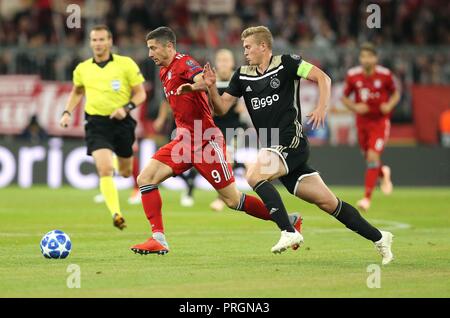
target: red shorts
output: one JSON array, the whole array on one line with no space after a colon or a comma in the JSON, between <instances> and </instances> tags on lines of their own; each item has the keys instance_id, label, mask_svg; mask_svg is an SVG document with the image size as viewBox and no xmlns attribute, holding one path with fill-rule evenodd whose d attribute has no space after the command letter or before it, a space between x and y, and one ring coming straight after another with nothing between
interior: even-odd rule
<instances>
[{"instance_id":1,"label":"red shorts","mask_svg":"<svg viewBox=\"0 0 450 318\"><path fill-rule=\"evenodd\" d=\"M157 160L171 167L173 171L174 175L179 175L191 168L195 167L200 174L217 190L221 189L229 185L235 181L231 166L226 160L226 145L223 140L217 141L204 141L199 149L193 149L188 144L176 139L161 148L154 154L153 159Z\"/></svg>"},{"instance_id":2,"label":"red shorts","mask_svg":"<svg viewBox=\"0 0 450 318\"><path fill-rule=\"evenodd\" d=\"M379 120L359 122L357 123L358 141L361 149L365 154L368 150L372 150L380 154L383 152L384 148L389 136L390 130L390 119L384 118Z\"/></svg>"}]
</instances>

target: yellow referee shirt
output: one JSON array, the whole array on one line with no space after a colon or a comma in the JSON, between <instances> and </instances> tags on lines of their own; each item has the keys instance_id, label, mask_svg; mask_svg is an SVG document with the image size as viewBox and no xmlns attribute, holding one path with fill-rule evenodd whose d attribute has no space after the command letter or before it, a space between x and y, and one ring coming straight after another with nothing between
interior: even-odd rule
<instances>
[{"instance_id":1,"label":"yellow referee shirt","mask_svg":"<svg viewBox=\"0 0 450 318\"><path fill-rule=\"evenodd\" d=\"M83 86L85 91L86 99L85 112L91 115L101 115L105 116L109 115L115 110L123 106L130 101L132 89L133 87L142 83L145 81L138 66L131 58L115 54L112 54L110 59L104 67L101 67L91 58L78 64L73 73L73 84L78 87Z\"/></svg>"}]
</instances>

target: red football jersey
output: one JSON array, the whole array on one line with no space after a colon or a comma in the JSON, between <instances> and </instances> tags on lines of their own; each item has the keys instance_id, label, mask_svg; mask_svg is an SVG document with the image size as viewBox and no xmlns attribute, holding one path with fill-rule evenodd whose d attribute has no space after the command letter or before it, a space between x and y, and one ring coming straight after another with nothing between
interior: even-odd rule
<instances>
[{"instance_id":1,"label":"red football jersey","mask_svg":"<svg viewBox=\"0 0 450 318\"><path fill-rule=\"evenodd\" d=\"M181 85L187 83L193 83L193 78L203 70L199 63L189 56L184 54L177 53L171 63L166 67L161 67L160 72L160 79L163 85L165 95L172 109L177 128L187 128L192 134L194 131L194 120L201 120L202 126L202 131L211 127L216 127L212 117L212 112L208 102L207 96L205 92L196 92L180 95L176 95L177 88Z\"/></svg>"},{"instance_id":2,"label":"red football jersey","mask_svg":"<svg viewBox=\"0 0 450 318\"><path fill-rule=\"evenodd\" d=\"M367 75L363 72L363 68L359 66L350 69L347 73L344 91L344 95L348 97L353 93L355 94L355 103L366 103L369 107L369 112L363 115L357 114L357 120L376 120L390 117L390 114L383 115L380 109L380 105L388 101L390 97L395 91L395 85L391 71L384 67L377 65L373 74Z\"/></svg>"}]
</instances>

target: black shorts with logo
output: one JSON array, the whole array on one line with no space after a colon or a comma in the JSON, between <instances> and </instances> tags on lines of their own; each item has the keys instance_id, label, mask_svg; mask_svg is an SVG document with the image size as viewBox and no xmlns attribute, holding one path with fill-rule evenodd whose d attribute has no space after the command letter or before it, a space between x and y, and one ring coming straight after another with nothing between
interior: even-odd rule
<instances>
[{"instance_id":1,"label":"black shorts with logo","mask_svg":"<svg viewBox=\"0 0 450 318\"><path fill-rule=\"evenodd\" d=\"M282 160L288 172L285 176L279 178L282 183L289 192L295 195L296 189L297 191L298 184L303 178L314 175L320 175L317 171L308 165L308 161L309 157L310 149L308 141L304 138L300 138L300 144L295 148L291 148L280 146L273 146L270 148L264 148L267 150L272 151L278 154Z\"/></svg>"},{"instance_id":2,"label":"black shorts with logo","mask_svg":"<svg viewBox=\"0 0 450 318\"><path fill-rule=\"evenodd\" d=\"M132 156L133 154L132 146L135 140L135 132L136 122L129 114L124 120L111 119L107 116L93 115L85 114L85 138L87 145L87 154L91 155L93 151L106 148L111 150L119 157L128 158Z\"/></svg>"}]
</instances>

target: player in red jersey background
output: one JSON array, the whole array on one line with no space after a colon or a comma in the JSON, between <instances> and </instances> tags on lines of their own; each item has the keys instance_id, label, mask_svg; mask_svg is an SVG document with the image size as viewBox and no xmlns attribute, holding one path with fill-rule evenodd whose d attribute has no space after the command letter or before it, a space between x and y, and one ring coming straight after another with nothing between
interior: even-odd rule
<instances>
[{"instance_id":1,"label":"player in red jersey background","mask_svg":"<svg viewBox=\"0 0 450 318\"><path fill-rule=\"evenodd\" d=\"M390 133L390 119L392 111L400 99L400 95L394 81L393 76L390 70L382 66L378 65L378 56L374 45L370 43L366 43L361 46L359 58L360 62L360 66L352 68L347 72L346 81L342 101L344 105L356 114L356 124L359 144L365 158L367 165L365 179L365 193L363 198L357 202L357 207L365 211L370 208L372 193L380 177L380 186L383 193L388 194L392 193L393 186L391 180L391 171L389 167L381 164L381 156ZM349 98L351 94L354 94L353 100Z\"/></svg>"}]
</instances>

